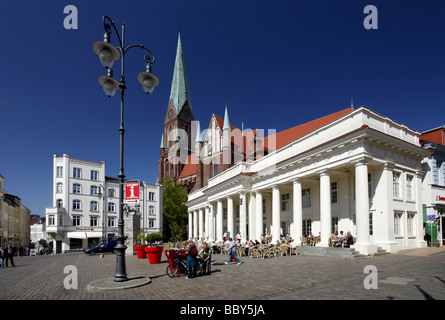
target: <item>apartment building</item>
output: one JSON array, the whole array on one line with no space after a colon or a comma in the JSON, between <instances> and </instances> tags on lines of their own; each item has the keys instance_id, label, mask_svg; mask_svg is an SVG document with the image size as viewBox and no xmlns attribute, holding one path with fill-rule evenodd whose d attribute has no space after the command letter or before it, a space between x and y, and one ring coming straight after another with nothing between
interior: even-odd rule
<instances>
[{"instance_id":1,"label":"apartment building","mask_svg":"<svg viewBox=\"0 0 445 320\"><path fill-rule=\"evenodd\" d=\"M46 208L47 234L51 236L55 253L62 253L75 250L83 250L97 245L104 241L115 239L118 233L119 196L120 191L118 178L106 176L106 169L105 160L100 162L74 158L66 154L61 156L53 155L53 203L51 207ZM138 203L132 203L132 208L136 210L141 218L141 228L138 232L146 234L156 232L162 233L162 186L149 184L144 181L132 180L138 182L140 193Z\"/></svg>"}]
</instances>

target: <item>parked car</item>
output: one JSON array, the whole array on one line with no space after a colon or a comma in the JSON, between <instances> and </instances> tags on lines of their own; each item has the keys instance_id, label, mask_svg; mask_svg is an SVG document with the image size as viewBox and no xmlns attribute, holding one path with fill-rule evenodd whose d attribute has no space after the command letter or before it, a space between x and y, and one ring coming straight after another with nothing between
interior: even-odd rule
<instances>
[{"instance_id":1,"label":"parked car","mask_svg":"<svg viewBox=\"0 0 445 320\"><path fill-rule=\"evenodd\" d=\"M114 252L114 248L117 244L117 241L115 240L111 240L113 241L104 242L99 245L96 247L85 250L86 255L87 254L94 255L97 253L112 252Z\"/></svg>"}]
</instances>

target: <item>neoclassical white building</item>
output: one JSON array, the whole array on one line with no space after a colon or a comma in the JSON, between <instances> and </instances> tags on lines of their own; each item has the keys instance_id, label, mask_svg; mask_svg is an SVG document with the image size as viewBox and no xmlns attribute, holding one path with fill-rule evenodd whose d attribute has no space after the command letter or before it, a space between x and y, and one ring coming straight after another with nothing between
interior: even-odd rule
<instances>
[{"instance_id":1,"label":"neoclassical white building","mask_svg":"<svg viewBox=\"0 0 445 320\"><path fill-rule=\"evenodd\" d=\"M118 233L119 187L119 179L106 176L105 161L98 162L70 157L67 153L61 156L53 155L53 205L46 208L46 232L53 240L54 253L62 253L72 250L86 249L108 240L115 239ZM141 219L139 233L146 234L156 232L162 234L162 186L149 184L144 181L139 181L139 196L138 209Z\"/></svg>"},{"instance_id":2,"label":"neoclassical white building","mask_svg":"<svg viewBox=\"0 0 445 320\"><path fill-rule=\"evenodd\" d=\"M189 210L189 237L222 240L224 233L228 231L232 237L240 231L243 239L254 240L270 232L274 242L282 236L288 234L297 241L310 233L321 236L320 246L328 246L329 235L335 231L351 232L356 238L355 249L363 254L374 254L379 247L390 252L396 252L400 249L425 246L423 227L422 194L422 160L430 154L420 146L419 139L420 133L365 107L356 108L352 107L299 126L257 140L265 151L263 157L244 158L226 169L211 176L201 187L191 190L186 204ZM234 128L227 123L218 127L223 141L232 141L225 136ZM222 149L209 152L209 156L216 156ZM188 163L184 169L192 173L189 167L199 165ZM222 147L234 146L233 142Z\"/></svg>"}]
</instances>

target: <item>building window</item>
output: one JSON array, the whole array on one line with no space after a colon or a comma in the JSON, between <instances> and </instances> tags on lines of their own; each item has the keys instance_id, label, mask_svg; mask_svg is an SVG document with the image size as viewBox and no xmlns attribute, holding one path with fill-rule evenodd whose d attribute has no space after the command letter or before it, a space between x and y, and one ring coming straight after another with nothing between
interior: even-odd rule
<instances>
[{"instance_id":1,"label":"building window","mask_svg":"<svg viewBox=\"0 0 445 320\"><path fill-rule=\"evenodd\" d=\"M151 201L154 201L155 199L155 193L153 192L149 192L149 199L147 200Z\"/></svg>"},{"instance_id":2,"label":"building window","mask_svg":"<svg viewBox=\"0 0 445 320\"><path fill-rule=\"evenodd\" d=\"M98 179L98 175L99 175L98 171L94 170L91 170L91 180L97 181Z\"/></svg>"},{"instance_id":3,"label":"building window","mask_svg":"<svg viewBox=\"0 0 445 320\"><path fill-rule=\"evenodd\" d=\"M55 216L53 215L49 215L48 218L48 226L54 226L55 224Z\"/></svg>"},{"instance_id":4,"label":"building window","mask_svg":"<svg viewBox=\"0 0 445 320\"><path fill-rule=\"evenodd\" d=\"M397 235L402 235L402 213L400 212L395 212L394 215L394 233L397 237Z\"/></svg>"},{"instance_id":5,"label":"building window","mask_svg":"<svg viewBox=\"0 0 445 320\"><path fill-rule=\"evenodd\" d=\"M415 214L413 213L408 213L407 216L407 229L408 235L410 235L412 236L416 234L415 229Z\"/></svg>"},{"instance_id":6,"label":"building window","mask_svg":"<svg viewBox=\"0 0 445 320\"><path fill-rule=\"evenodd\" d=\"M90 187L90 195L97 195L98 193L98 187L93 185L93 186Z\"/></svg>"},{"instance_id":7,"label":"building window","mask_svg":"<svg viewBox=\"0 0 445 320\"><path fill-rule=\"evenodd\" d=\"M98 202L96 201L91 201L90 204L90 211L98 211Z\"/></svg>"},{"instance_id":8,"label":"building window","mask_svg":"<svg viewBox=\"0 0 445 320\"><path fill-rule=\"evenodd\" d=\"M149 215L155 215L155 207L153 206L149 206L149 213L148 211Z\"/></svg>"},{"instance_id":9,"label":"building window","mask_svg":"<svg viewBox=\"0 0 445 320\"><path fill-rule=\"evenodd\" d=\"M368 196L370 200L372 197L372 184L371 175L369 172L368 177Z\"/></svg>"},{"instance_id":10,"label":"building window","mask_svg":"<svg viewBox=\"0 0 445 320\"><path fill-rule=\"evenodd\" d=\"M333 204L337 203L338 199L338 195L337 182L332 182L331 185L331 203Z\"/></svg>"},{"instance_id":11,"label":"building window","mask_svg":"<svg viewBox=\"0 0 445 320\"><path fill-rule=\"evenodd\" d=\"M108 205L108 212L115 212L115 203L113 202L109 202Z\"/></svg>"},{"instance_id":12,"label":"building window","mask_svg":"<svg viewBox=\"0 0 445 320\"><path fill-rule=\"evenodd\" d=\"M56 207L58 208L62 208L63 206L63 200L61 199L57 199L56 202Z\"/></svg>"},{"instance_id":13,"label":"building window","mask_svg":"<svg viewBox=\"0 0 445 320\"><path fill-rule=\"evenodd\" d=\"M310 188L306 189L303 189L302 192L302 206L303 208L307 208L311 207L311 201Z\"/></svg>"},{"instance_id":14,"label":"building window","mask_svg":"<svg viewBox=\"0 0 445 320\"><path fill-rule=\"evenodd\" d=\"M107 226L110 227L115 227L115 218L113 217L108 217L107 220Z\"/></svg>"},{"instance_id":15,"label":"building window","mask_svg":"<svg viewBox=\"0 0 445 320\"><path fill-rule=\"evenodd\" d=\"M81 224L81 216L75 215L73 217L73 226L80 226Z\"/></svg>"},{"instance_id":16,"label":"building window","mask_svg":"<svg viewBox=\"0 0 445 320\"><path fill-rule=\"evenodd\" d=\"M74 166L73 171L73 178L77 178L80 179L81 177L81 169L79 168L75 168Z\"/></svg>"},{"instance_id":17,"label":"building window","mask_svg":"<svg viewBox=\"0 0 445 320\"><path fill-rule=\"evenodd\" d=\"M393 172L393 197L398 198L400 198L400 173Z\"/></svg>"},{"instance_id":18,"label":"building window","mask_svg":"<svg viewBox=\"0 0 445 320\"><path fill-rule=\"evenodd\" d=\"M218 174L218 170L217 163L214 163L212 160L211 169L211 177L213 177L217 175Z\"/></svg>"},{"instance_id":19,"label":"building window","mask_svg":"<svg viewBox=\"0 0 445 320\"><path fill-rule=\"evenodd\" d=\"M331 220L331 232L333 233L337 232L338 234L338 217L332 217Z\"/></svg>"},{"instance_id":20,"label":"building window","mask_svg":"<svg viewBox=\"0 0 445 320\"><path fill-rule=\"evenodd\" d=\"M369 213L369 235L373 235L373 214L371 213Z\"/></svg>"},{"instance_id":21,"label":"building window","mask_svg":"<svg viewBox=\"0 0 445 320\"><path fill-rule=\"evenodd\" d=\"M111 197L115 197L115 189L111 188L108 188L108 196Z\"/></svg>"},{"instance_id":22,"label":"building window","mask_svg":"<svg viewBox=\"0 0 445 320\"><path fill-rule=\"evenodd\" d=\"M57 182L56 189L56 193L62 193L63 191L63 183L59 182L58 184Z\"/></svg>"},{"instance_id":23,"label":"building window","mask_svg":"<svg viewBox=\"0 0 445 320\"><path fill-rule=\"evenodd\" d=\"M59 178L63 177L63 167L61 166L57 166L57 170L56 168L57 173L57 177Z\"/></svg>"},{"instance_id":24,"label":"building window","mask_svg":"<svg viewBox=\"0 0 445 320\"><path fill-rule=\"evenodd\" d=\"M153 219L148 219L148 227L150 228L154 228L155 226L155 220Z\"/></svg>"},{"instance_id":25,"label":"building window","mask_svg":"<svg viewBox=\"0 0 445 320\"><path fill-rule=\"evenodd\" d=\"M312 220L310 219L305 219L307 220L303 220L302 227L303 228L302 233L304 237L308 237L311 232L312 232L311 228L312 224Z\"/></svg>"},{"instance_id":26,"label":"building window","mask_svg":"<svg viewBox=\"0 0 445 320\"><path fill-rule=\"evenodd\" d=\"M73 204L72 209L75 210L81 210L81 201L76 199L74 201L73 199Z\"/></svg>"},{"instance_id":27,"label":"building window","mask_svg":"<svg viewBox=\"0 0 445 320\"><path fill-rule=\"evenodd\" d=\"M406 194L407 200L414 200L413 185L413 176L407 175L406 180Z\"/></svg>"},{"instance_id":28,"label":"building window","mask_svg":"<svg viewBox=\"0 0 445 320\"><path fill-rule=\"evenodd\" d=\"M289 193L285 194L282 194L281 197L281 211L285 211L289 210Z\"/></svg>"},{"instance_id":29,"label":"building window","mask_svg":"<svg viewBox=\"0 0 445 320\"><path fill-rule=\"evenodd\" d=\"M81 192L81 188L80 184L75 183L74 185L73 183L73 193L78 194L82 193Z\"/></svg>"},{"instance_id":30,"label":"building window","mask_svg":"<svg viewBox=\"0 0 445 320\"><path fill-rule=\"evenodd\" d=\"M262 213L264 217L265 216L266 210L266 201L264 198L262 201L262 211L263 209Z\"/></svg>"},{"instance_id":31,"label":"building window","mask_svg":"<svg viewBox=\"0 0 445 320\"><path fill-rule=\"evenodd\" d=\"M63 226L63 216L61 215L59 215L59 225L62 226Z\"/></svg>"},{"instance_id":32,"label":"building window","mask_svg":"<svg viewBox=\"0 0 445 320\"><path fill-rule=\"evenodd\" d=\"M93 227L97 227L98 225L98 217L94 216L91 216L90 219L90 226Z\"/></svg>"}]
</instances>

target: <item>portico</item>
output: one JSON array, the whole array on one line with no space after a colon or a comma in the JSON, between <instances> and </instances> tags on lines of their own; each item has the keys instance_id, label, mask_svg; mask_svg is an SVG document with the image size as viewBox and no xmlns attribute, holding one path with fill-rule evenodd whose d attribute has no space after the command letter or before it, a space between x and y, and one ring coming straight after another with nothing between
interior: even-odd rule
<instances>
[{"instance_id":1,"label":"portico","mask_svg":"<svg viewBox=\"0 0 445 320\"><path fill-rule=\"evenodd\" d=\"M424 246L422 227L421 176L421 160L426 154L418 143L419 133L371 111L363 106L340 118L285 144L279 145L280 133L276 134L277 147L268 154L254 161L239 162L209 179L207 185L190 193L187 205L189 209L189 237L221 242L227 230L233 238L240 231L243 240L260 240L261 235L271 234L274 243L287 235L299 241L310 233L322 236L318 246L328 246L330 235L336 231L350 232L357 238L354 247L362 254L373 254L379 247L394 252L406 247Z\"/></svg>"}]
</instances>

